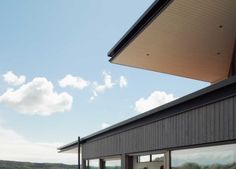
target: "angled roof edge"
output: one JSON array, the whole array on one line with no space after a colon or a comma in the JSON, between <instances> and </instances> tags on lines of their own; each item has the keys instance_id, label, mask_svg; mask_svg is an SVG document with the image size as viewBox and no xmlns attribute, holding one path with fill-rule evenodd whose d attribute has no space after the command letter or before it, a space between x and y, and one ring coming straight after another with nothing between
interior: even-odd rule
<instances>
[{"instance_id":1,"label":"angled roof edge","mask_svg":"<svg viewBox=\"0 0 236 169\"><path fill-rule=\"evenodd\" d=\"M228 79L224 80L220 82L204 88L199 90L195 92L182 97L178 99L163 105L153 109L146 112L133 117L116 124L104 129L94 133L85 137L81 138L81 143L83 144L87 140L102 134L108 132L109 132L120 127L148 116L152 115L156 113L175 106L181 104L185 102L201 96L206 94L212 92L229 85L236 83L236 75ZM78 141L75 141L60 147L57 149L61 152L67 151L69 149L73 148L77 145Z\"/></svg>"},{"instance_id":2,"label":"angled roof edge","mask_svg":"<svg viewBox=\"0 0 236 169\"><path fill-rule=\"evenodd\" d=\"M58 151L59 149L59 153L72 149L73 147L77 147L78 145L78 141L74 141L72 142L57 148Z\"/></svg>"},{"instance_id":3,"label":"angled roof edge","mask_svg":"<svg viewBox=\"0 0 236 169\"><path fill-rule=\"evenodd\" d=\"M125 34L114 46L108 53L108 56L111 57L110 61L122 51L137 35L142 32L147 25L167 7L173 0L156 0L144 13L135 23Z\"/></svg>"}]
</instances>

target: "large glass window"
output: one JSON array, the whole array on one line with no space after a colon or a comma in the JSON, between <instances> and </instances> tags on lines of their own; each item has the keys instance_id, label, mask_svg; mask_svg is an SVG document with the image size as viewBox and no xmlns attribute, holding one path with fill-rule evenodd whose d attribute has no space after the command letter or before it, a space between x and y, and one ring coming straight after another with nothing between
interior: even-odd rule
<instances>
[{"instance_id":1,"label":"large glass window","mask_svg":"<svg viewBox=\"0 0 236 169\"><path fill-rule=\"evenodd\" d=\"M119 159L114 159L110 160L105 160L105 169L121 169L121 160Z\"/></svg>"},{"instance_id":2,"label":"large glass window","mask_svg":"<svg viewBox=\"0 0 236 169\"><path fill-rule=\"evenodd\" d=\"M236 144L230 144L228 145L213 146L190 149L172 151L171 154L171 168L174 169L236 169Z\"/></svg>"}]
</instances>

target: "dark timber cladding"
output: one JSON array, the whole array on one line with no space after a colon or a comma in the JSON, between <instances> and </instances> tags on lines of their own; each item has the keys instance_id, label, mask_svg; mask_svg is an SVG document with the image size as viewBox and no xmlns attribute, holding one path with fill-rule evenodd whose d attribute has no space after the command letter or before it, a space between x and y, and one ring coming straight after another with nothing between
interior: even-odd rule
<instances>
[{"instance_id":1,"label":"dark timber cladding","mask_svg":"<svg viewBox=\"0 0 236 169\"><path fill-rule=\"evenodd\" d=\"M78 142L77 140L78 144L78 169L80 169L80 159L81 161L80 156L81 158L80 151L80 146L81 148L80 143L80 137L78 137Z\"/></svg>"},{"instance_id":2,"label":"dark timber cladding","mask_svg":"<svg viewBox=\"0 0 236 169\"><path fill-rule=\"evenodd\" d=\"M236 113L236 77L233 78L207 88L205 89L209 91L212 87L216 89L212 91L188 100L180 104L175 105L159 111L156 109L152 110L153 114L146 116L124 125L107 131L83 140L82 150L83 158L92 158L115 155L157 150L177 148L179 147L206 144L224 141L235 140L236 138Z\"/></svg>"}]
</instances>

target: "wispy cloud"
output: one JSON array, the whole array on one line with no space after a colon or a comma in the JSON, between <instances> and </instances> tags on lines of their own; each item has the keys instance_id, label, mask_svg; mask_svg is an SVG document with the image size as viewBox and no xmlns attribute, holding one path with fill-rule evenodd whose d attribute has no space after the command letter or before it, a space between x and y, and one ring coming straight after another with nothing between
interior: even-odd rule
<instances>
[{"instance_id":1,"label":"wispy cloud","mask_svg":"<svg viewBox=\"0 0 236 169\"><path fill-rule=\"evenodd\" d=\"M126 79L124 76L120 76L119 85L121 88L127 87L128 83L127 77Z\"/></svg>"},{"instance_id":2,"label":"wispy cloud","mask_svg":"<svg viewBox=\"0 0 236 169\"><path fill-rule=\"evenodd\" d=\"M102 74L103 75L103 79L104 83L103 84L99 84L96 82L94 82L95 90L95 91L101 93L99 92L103 92L108 89L110 89L116 84L112 81L112 77L110 73L104 71Z\"/></svg>"},{"instance_id":3,"label":"wispy cloud","mask_svg":"<svg viewBox=\"0 0 236 169\"><path fill-rule=\"evenodd\" d=\"M88 86L89 86L90 82L83 79L84 78L73 76L70 74L66 75L63 79L62 78L59 82L60 87L70 87L82 90L83 89Z\"/></svg>"},{"instance_id":4,"label":"wispy cloud","mask_svg":"<svg viewBox=\"0 0 236 169\"><path fill-rule=\"evenodd\" d=\"M89 100L92 101L98 96L97 92L94 90L93 89L93 94L90 98Z\"/></svg>"},{"instance_id":5,"label":"wispy cloud","mask_svg":"<svg viewBox=\"0 0 236 169\"><path fill-rule=\"evenodd\" d=\"M3 73L3 77L4 81L10 85L17 86L22 84L25 83L26 79L27 78L23 75L18 76L13 73L12 71L10 71L6 72L4 75Z\"/></svg>"},{"instance_id":6,"label":"wispy cloud","mask_svg":"<svg viewBox=\"0 0 236 169\"><path fill-rule=\"evenodd\" d=\"M134 108L136 112L141 113L145 112L152 109L160 106L171 101L175 100L177 98L172 94L167 94L166 92L162 91L155 91L149 95L145 100L145 98L141 98L135 102L135 104Z\"/></svg>"},{"instance_id":7,"label":"wispy cloud","mask_svg":"<svg viewBox=\"0 0 236 169\"><path fill-rule=\"evenodd\" d=\"M0 96L0 103L1 103L11 108L16 111L24 114L33 115L49 116L50 115L57 112L62 112L70 110L73 102L73 97L67 93L66 92L58 93L54 91L54 87L52 83L45 78L43 77L37 77L32 80L32 81L25 84L21 86L17 89L8 89L5 93Z\"/></svg>"},{"instance_id":8,"label":"wispy cloud","mask_svg":"<svg viewBox=\"0 0 236 169\"><path fill-rule=\"evenodd\" d=\"M104 93L106 90L111 89L112 89L115 84L112 80L112 78L111 74L105 71L103 71L102 76L103 80L103 84L97 84L99 83L95 81L94 83L93 81L93 86L92 93L94 94L90 97L90 101L93 101L98 95L98 93Z\"/></svg>"},{"instance_id":9,"label":"wispy cloud","mask_svg":"<svg viewBox=\"0 0 236 169\"><path fill-rule=\"evenodd\" d=\"M45 143L33 142L27 139L13 130L0 126L0 159L3 160L25 161L32 162L42 162L59 163L76 164L77 158L77 156L73 154L61 154L57 153L57 147L58 147L64 144L54 143Z\"/></svg>"},{"instance_id":10,"label":"wispy cloud","mask_svg":"<svg viewBox=\"0 0 236 169\"><path fill-rule=\"evenodd\" d=\"M108 90L113 88L115 85L119 84L120 88L128 87L127 86L128 82L127 78L123 77L125 76L120 76L119 80L115 81L114 82L111 74L111 73L105 71L104 70L102 74L103 82L104 83L100 84L99 83L95 81L94 83L93 81L93 87L92 91L93 95L90 97L90 101L92 101L97 97L99 93L103 93Z\"/></svg>"}]
</instances>

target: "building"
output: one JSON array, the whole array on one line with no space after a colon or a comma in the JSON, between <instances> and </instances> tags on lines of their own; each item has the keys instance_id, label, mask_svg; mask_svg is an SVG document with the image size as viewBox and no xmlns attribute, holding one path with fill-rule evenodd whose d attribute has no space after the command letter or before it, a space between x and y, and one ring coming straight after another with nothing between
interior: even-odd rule
<instances>
[{"instance_id":1,"label":"building","mask_svg":"<svg viewBox=\"0 0 236 169\"><path fill-rule=\"evenodd\" d=\"M200 80L210 82L210 86L144 113L78 140L62 147L58 148L60 152L73 152L78 153L78 163L82 162L82 168L95 169L113 168L132 169L192 169L209 168L222 169L236 169L236 75L236 31L236 0L199 0L157 0L151 6L111 50L108 54L112 63L130 66ZM79 155L81 150L82 157Z\"/></svg>"}]
</instances>

